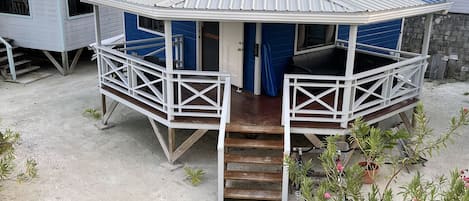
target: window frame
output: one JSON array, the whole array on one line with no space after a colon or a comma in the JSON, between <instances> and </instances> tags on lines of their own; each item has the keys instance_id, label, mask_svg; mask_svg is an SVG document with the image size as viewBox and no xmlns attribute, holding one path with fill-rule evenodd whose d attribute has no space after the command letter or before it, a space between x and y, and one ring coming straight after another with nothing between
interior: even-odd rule
<instances>
[{"instance_id":1,"label":"window frame","mask_svg":"<svg viewBox=\"0 0 469 201\"><path fill-rule=\"evenodd\" d=\"M137 29L143 31L154 34L160 36L165 36L165 33L163 32L161 32L150 29L143 27L140 26L140 17L143 17L148 18L153 20L157 20L158 19L155 19L139 15L135 15L137 16ZM158 20L159 21L163 21L164 24L164 20Z\"/></svg>"},{"instance_id":2,"label":"window frame","mask_svg":"<svg viewBox=\"0 0 469 201\"><path fill-rule=\"evenodd\" d=\"M67 18L73 20L71 19L76 19L80 18L89 17L94 15L94 11L93 6L94 5L90 4L92 7L92 9L90 13L85 13L77 15L71 16L70 11L70 9L69 0L64 1L66 2L66 8ZM80 3L84 3L82 2L81 2L78 0Z\"/></svg>"},{"instance_id":3,"label":"window frame","mask_svg":"<svg viewBox=\"0 0 469 201\"><path fill-rule=\"evenodd\" d=\"M8 16L15 17L28 18L32 18L33 14L31 5L31 0L27 0L28 6L28 15L17 14L13 13L0 12L0 16Z\"/></svg>"},{"instance_id":4,"label":"window frame","mask_svg":"<svg viewBox=\"0 0 469 201\"><path fill-rule=\"evenodd\" d=\"M295 26L295 30L294 49L294 55L298 55L307 53L312 52L323 50L331 48L335 48L337 41L338 37L338 33L339 25L335 24L316 24L319 25L326 25L335 26L335 33L334 40L332 43L328 44L324 43L320 45L310 47L306 49L300 50L298 50L298 32L299 24L296 24Z\"/></svg>"}]
</instances>

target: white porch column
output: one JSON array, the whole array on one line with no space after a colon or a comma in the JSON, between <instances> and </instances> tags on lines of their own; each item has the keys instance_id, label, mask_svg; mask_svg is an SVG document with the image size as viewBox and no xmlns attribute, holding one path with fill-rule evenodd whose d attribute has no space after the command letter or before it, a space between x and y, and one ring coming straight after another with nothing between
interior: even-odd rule
<instances>
[{"instance_id":1,"label":"white porch column","mask_svg":"<svg viewBox=\"0 0 469 201\"><path fill-rule=\"evenodd\" d=\"M421 52L423 56L424 56L428 55L430 42L432 29L433 15L434 14L427 14L425 20L425 30L424 35L422 48L422 52Z\"/></svg>"},{"instance_id":2,"label":"white porch column","mask_svg":"<svg viewBox=\"0 0 469 201\"><path fill-rule=\"evenodd\" d=\"M94 15L95 29L95 33L96 47L99 47L102 45L101 42L102 39L101 34L100 15L99 12L99 8L98 4L93 6L94 10ZM98 85L101 90L102 84L102 77L101 77L103 69L102 68L102 63L100 53L101 55L100 49L96 48L96 57L98 72ZM102 114L103 116L106 115L107 111L106 101L106 97L103 93L101 96Z\"/></svg>"},{"instance_id":3,"label":"white porch column","mask_svg":"<svg viewBox=\"0 0 469 201\"><path fill-rule=\"evenodd\" d=\"M261 93L261 57L262 29L262 23L256 23L256 27L255 46L255 52L256 50L254 69L254 94L256 95L260 95Z\"/></svg>"},{"instance_id":4,"label":"white porch column","mask_svg":"<svg viewBox=\"0 0 469 201\"><path fill-rule=\"evenodd\" d=\"M344 94L342 106L342 111L343 113L341 127L346 128L347 128L349 119L349 112L353 103L352 104L354 94L352 92L352 82L354 71L355 56L356 48L357 37L358 27L357 25L352 25L350 26L349 37L346 66L345 76L347 80L345 83Z\"/></svg>"},{"instance_id":5,"label":"white porch column","mask_svg":"<svg viewBox=\"0 0 469 201\"><path fill-rule=\"evenodd\" d=\"M174 98L174 93L173 72L173 46L172 33L172 29L171 20L166 20L164 21L165 43L165 55L167 75L167 102L168 106L167 119L169 120L173 120L174 118L173 114Z\"/></svg>"}]
</instances>

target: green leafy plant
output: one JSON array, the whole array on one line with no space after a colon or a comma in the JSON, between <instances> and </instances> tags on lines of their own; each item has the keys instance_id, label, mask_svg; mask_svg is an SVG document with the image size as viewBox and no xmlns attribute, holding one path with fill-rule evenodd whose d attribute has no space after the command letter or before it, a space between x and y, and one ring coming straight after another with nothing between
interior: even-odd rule
<instances>
[{"instance_id":1,"label":"green leafy plant","mask_svg":"<svg viewBox=\"0 0 469 201\"><path fill-rule=\"evenodd\" d=\"M16 159L15 152L15 148L18 144L20 140L20 134L9 129L4 130L0 132L0 181L11 180L16 179L12 175L15 170L15 165L14 160ZM27 159L25 166L25 171L17 174L16 181L20 182L24 182L29 181L38 176L37 171L37 162L33 159Z\"/></svg>"},{"instance_id":2,"label":"green leafy plant","mask_svg":"<svg viewBox=\"0 0 469 201\"><path fill-rule=\"evenodd\" d=\"M193 186L197 186L202 182L202 178L205 174L205 172L201 169L193 169L189 167L185 167L184 170L186 175L186 179L188 179Z\"/></svg>"},{"instance_id":3,"label":"green leafy plant","mask_svg":"<svg viewBox=\"0 0 469 201\"><path fill-rule=\"evenodd\" d=\"M349 200L358 201L394 201L394 192L390 189L390 185L404 168L419 162L422 156L426 157L430 157L436 152L447 146L455 136L459 135L456 131L460 128L469 124L469 111L466 109L461 109L458 116L451 119L449 129L440 135L434 135L431 128L428 127L428 120L424 112L422 103L416 109L415 115L416 127L410 132L405 130L393 131L390 130L384 131L371 127L360 121L355 122L352 129L352 137L356 143L358 143L367 160L389 160L392 166L392 172L384 188L380 188L376 185L372 185L371 191L365 195L360 192L361 188L363 184L360 178L363 174L364 170L356 165L343 168L337 159L339 155L336 146L337 137L333 136L327 138L327 144L326 148L319 158L322 166L326 174L326 178L315 191L313 188L312 179L302 174L290 172L301 170L298 168L292 167L299 164L288 162L292 160L286 160L289 167L289 175L303 175L302 178L295 178L296 181L301 181L301 188L302 198L306 201L319 201L330 200L345 201ZM469 201L469 189L464 187L464 181L460 179L458 172L452 172L449 184L443 176L435 181L424 181L418 172L412 181L408 184L401 187L401 191L397 193L409 199L403 200L422 201ZM395 156L391 153L387 154L384 150L395 147L397 140L405 139L407 143L406 154ZM383 145L376 144L380 141Z\"/></svg>"},{"instance_id":4,"label":"green leafy plant","mask_svg":"<svg viewBox=\"0 0 469 201\"><path fill-rule=\"evenodd\" d=\"M85 117L89 117L94 119L96 120L100 120L102 116L100 112L96 109L95 109L87 108L89 109L85 109L85 112L84 110L83 114Z\"/></svg>"}]
</instances>

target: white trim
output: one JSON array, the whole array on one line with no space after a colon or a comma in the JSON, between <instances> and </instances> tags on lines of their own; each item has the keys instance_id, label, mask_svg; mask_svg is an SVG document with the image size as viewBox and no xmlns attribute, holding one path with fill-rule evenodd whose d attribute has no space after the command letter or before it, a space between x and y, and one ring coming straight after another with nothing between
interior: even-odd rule
<instances>
[{"instance_id":1,"label":"white trim","mask_svg":"<svg viewBox=\"0 0 469 201\"><path fill-rule=\"evenodd\" d=\"M198 71L202 71L202 57L201 59L202 54L201 35L202 26L203 22L198 21L194 22L196 23L196 70Z\"/></svg>"},{"instance_id":2,"label":"white trim","mask_svg":"<svg viewBox=\"0 0 469 201\"><path fill-rule=\"evenodd\" d=\"M146 32L160 36L165 36L165 33L160 32L153 30L142 27L140 25L139 21L140 15L136 14L134 14L137 18L137 28L138 30ZM150 17L142 16L143 17L149 18L153 20L156 20L164 22L164 20L155 19Z\"/></svg>"},{"instance_id":3,"label":"white trim","mask_svg":"<svg viewBox=\"0 0 469 201\"><path fill-rule=\"evenodd\" d=\"M89 13L77 14L79 15L71 16L70 14L70 10L68 2L68 0L65 0L65 8L64 8L66 11L68 21L69 20L73 20L82 18L91 17L95 14L94 13L93 11ZM85 2L80 2L79 0L79 3L83 3ZM90 5L93 6L93 4Z\"/></svg>"},{"instance_id":4,"label":"white trim","mask_svg":"<svg viewBox=\"0 0 469 201\"><path fill-rule=\"evenodd\" d=\"M31 5L31 0L28 0L29 15L23 15L19 14L9 13L0 12L0 16L18 17L23 18L32 18L32 10L33 10Z\"/></svg>"},{"instance_id":5,"label":"white trim","mask_svg":"<svg viewBox=\"0 0 469 201\"><path fill-rule=\"evenodd\" d=\"M262 68L262 23L256 23L256 27L255 44L255 49L257 46L257 50L258 56L254 55L254 61L255 59L254 66L254 90L253 90L255 95L261 95L261 87L262 75L261 74ZM256 51L256 49L253 50Z\"/></svg>"},{"instance_id":6,"label":"white trim","mask_svg":"<svg viewBox=\"0 0 469 201\"><path fill-rule=\"evenodd\" d=\"M322 12L288 12L266 11L214 10L208 9L183 9L173 8L153 7L115 0L81 0L84 2L114 7L131 12L150 17L160 19L166 19L192 21L196 20L207 21L232 21L255 22L295 23L328 24L367 24L408 17L449 10L452 4L451 2L426 5L399 9L371 12L358 12L350 13L340 12L334 13Z\"/></svg>"},{"instance_id":7,"label":"white trim","mask_svg":"<svg viewBox=\"0 0 469 201\"><path fill-rule=\"evenodd\" d=\"M300 24L295 24L295 28L294 47L294 55L299 55L317 51L325 50L326 49L335 48L336 46L338 30L338 25L336 25L335 36L335 41L330 44L324 44L311 47L309 47L306 49L302 50L298 50L298 25ZM334 25L329 25L332 26ZM321 25L323 25L322 23Z\"/></svg>"}]
</instances>

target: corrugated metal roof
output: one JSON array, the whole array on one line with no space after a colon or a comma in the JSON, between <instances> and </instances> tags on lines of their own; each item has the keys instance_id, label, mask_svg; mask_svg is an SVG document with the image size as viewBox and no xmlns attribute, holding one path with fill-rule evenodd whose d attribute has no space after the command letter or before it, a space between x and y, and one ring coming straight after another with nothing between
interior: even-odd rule
<instances>
[{"instance_id":1,"label":"corrugated metal roof","mask_svg":"<svg viewBox=\"0 0 469 201\"><path fill-rule=\"evenodd\" d=\"M230 10L261 11L312 12L372 12L406 8L446 2L446 0L120 0L122 1L151 6L167 8L193 9L198 10Z\"/></svg>"}]
</instances>

